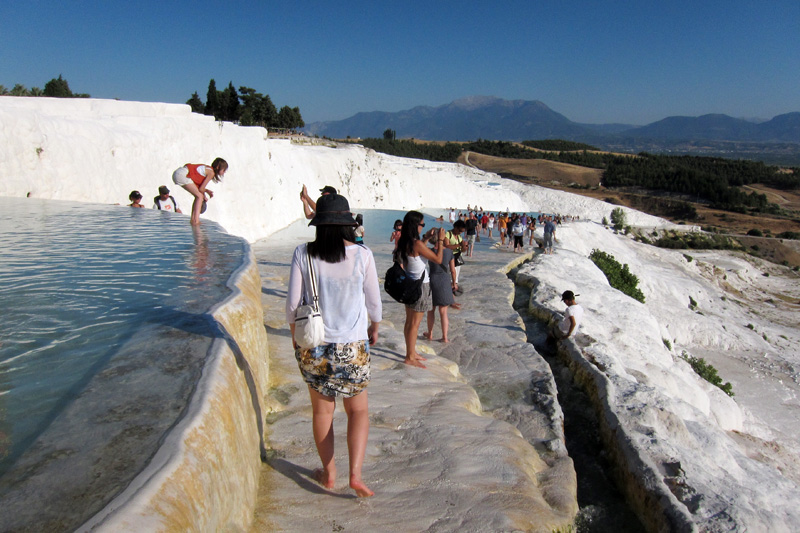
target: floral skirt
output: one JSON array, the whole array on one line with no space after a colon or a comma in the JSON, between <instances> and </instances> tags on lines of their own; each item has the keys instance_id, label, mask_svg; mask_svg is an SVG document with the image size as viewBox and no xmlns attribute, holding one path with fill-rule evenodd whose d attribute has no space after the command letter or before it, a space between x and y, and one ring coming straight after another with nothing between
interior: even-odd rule
<instances>
[{"instance_id":1,"label":"floral skirt","mask_svg":"<svg viewBox=\"0 0 800 533\"><path fill-rule=\"evenodd\" d=\"M370 378L370 363L369 344L364 340L348 343L334 343L322 345L308 350L296 349L295 356L302 375L306 383L313 389L324 396L349 398L358 394L366 388Z\"/></svg>"}]
</instances>

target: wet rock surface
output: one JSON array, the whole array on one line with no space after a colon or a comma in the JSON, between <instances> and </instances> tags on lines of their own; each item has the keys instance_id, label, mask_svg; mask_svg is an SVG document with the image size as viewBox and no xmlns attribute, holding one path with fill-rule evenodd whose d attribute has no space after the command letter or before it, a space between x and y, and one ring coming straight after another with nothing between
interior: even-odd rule
<instances>
[{"instance_id":1,"label":"wet rock surface","mask_svg":"<svg viewBox=\"0 0 800 533\"><path fill-rule=\"evenodd\" d=\"M372 380L369 386L371 429L364 469L364 481L377 493L370 499L357 499L347 485L346 417L340 405L334 420L338 477L335 489L327 492L313 480L312 473L319 463L311 432L311 411L307 389L297 369L284 316L284 298L293 243L276 244L266 240L253 245L263 282L263 300L270 345L271 411L267 416L269 459L262 472L259 500L252 531L328 530L369 531L396 529L411 531L549 531L570 526L577 511L575 474L564 444L563 421L550 368L527 341L519 315L512 309L513 285L506 276L506 268L524 256L496 251L486 239L462 268L460 280L464 288L461 311L450 310L450 344L418 338L418 352L428 358L426 370L402 364L405 347L402 331L405 315L404 307L383 294L384 313L379 342L371 349ZM390 263L391 243L370 243L381 278ZM437 314L434 339L441 338Z\"/></svg>"}]
</instances>

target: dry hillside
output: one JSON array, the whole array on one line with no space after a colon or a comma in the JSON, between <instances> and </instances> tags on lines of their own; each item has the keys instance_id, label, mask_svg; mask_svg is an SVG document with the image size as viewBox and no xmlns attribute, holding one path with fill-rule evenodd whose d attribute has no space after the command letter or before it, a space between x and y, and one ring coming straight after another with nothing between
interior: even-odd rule
<instances>
[{"instance_id":1,"label":"dry hillside","mask_svg":"<svg viewBox=\"0 0 800 533\"><path fill-rule=\"evenodd\" d=\"M460 163L472 166L525 182L587 196L646 211L642 206L647 203L648 194L604 188L600 183L603 171L563 163L534 159L507 159L466 152L459 159ZM768 235L775 235L788 231L800 233L800 193L796 191L781 191L756 184L745 188L748 190L766 194L770 202L775 203L792 216L773 217L766 215L755 216L711 209L701 203L693 203L699 217L695 220L672 220L706 226L713 226L725 233L744 235L750 230L757 229ZM740 240L755 254L780 264L785 262L792 266L800 266L800 241L786 239L747 237ZM658 216L671 217L663 213L654 212Z\"/></svg>"}]
</instances>

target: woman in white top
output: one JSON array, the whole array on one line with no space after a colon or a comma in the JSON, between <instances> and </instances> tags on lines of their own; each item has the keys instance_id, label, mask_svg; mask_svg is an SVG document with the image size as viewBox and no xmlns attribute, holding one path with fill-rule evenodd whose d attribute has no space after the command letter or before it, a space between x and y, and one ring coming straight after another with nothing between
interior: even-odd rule
<instances>
[{"instance_id":1,"label":"woman in white top","mask_svg":"<svg viewBox=\"0 0 800 533\"><path fill-rule=\"evenodd\" d=\"M293 255L286 306L286 318L290 326L297 362L309 389L313 411L313 432L322 467L314 472L314 476L325 488L334 489L335 480L333 416L336 397L342 397L348 419L349 483L359 497L373 496L373 492L364 484L361 475L369 429L368 401L366 387L370 377L370 363L369 346L377 341L382 312L379 284L373 255L369 248L353 243L355 222L346 199L338 194L327 194L317 199L315 216L309 224L316 226L316 239L312 242L298 246ZM305 301L312 302L312 292L308 269L308 251L313 259L318 288L319 304L325 327L324 345L307 350L300 349L295 341L295 310Z\"/></svg>"},{"instance_id":2,"label":"woman in white top","mask_svg":"<svg viewBox=\"0 0 800 533\"><path fill-rule=\"evenodd\" d=\"M445 232L444 228L432 229L421 238L419 231L425 227L423 214L417 211L410 211L405 215L402 225L401 234L395 254L395 260L401 263L411 279L419 279L424 277L422 295L416 303L406 305L406 318L404 328L404 334L406 345L406 352L404 363L422 368L426 368L422 361L426 360L416 352L416 343L419 327L423 317L432 307L431 292L427 270L427 261L433 261L438 264L442 263ZM428 248L426 243L436 236L436 246L434 252Z\"/></svg>"}]
</instances>

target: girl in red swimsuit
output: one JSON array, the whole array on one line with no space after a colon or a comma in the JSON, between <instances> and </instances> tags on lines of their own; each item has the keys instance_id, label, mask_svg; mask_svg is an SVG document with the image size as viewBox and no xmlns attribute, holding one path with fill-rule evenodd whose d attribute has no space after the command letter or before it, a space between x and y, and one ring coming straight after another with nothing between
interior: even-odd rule
<instances>
[{"instance_id":1,"label":"girl in red swimsuit","mask_svg":"<svg viewBox=\"0 0 800 533\"><path fill-rule=\"evenodd\" d=\"M173 172L173 182L182 187L194 196L194 200L192 208L191 225L197 225L201 223L199 218L203 203L206 199L206 192L209 199L213 196L213 191L206 188L210 181L220 182L225 173L228 168L228 164L223 158L216 158L211 165L199 164L187 164Z\"/></svg>"}]
</instances>

